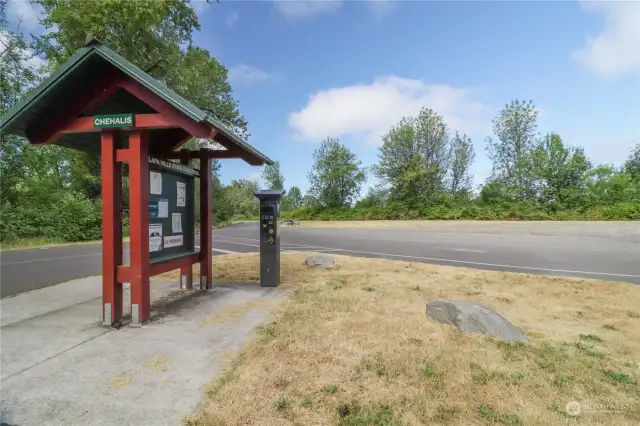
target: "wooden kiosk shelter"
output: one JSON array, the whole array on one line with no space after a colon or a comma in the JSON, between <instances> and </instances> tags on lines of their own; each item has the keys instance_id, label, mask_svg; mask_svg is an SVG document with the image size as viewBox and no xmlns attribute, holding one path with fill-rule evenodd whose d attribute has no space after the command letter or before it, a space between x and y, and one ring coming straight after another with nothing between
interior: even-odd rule
<instances>
[{"instance_id":1,"label":"wooden kiosk shelter","mask_svg":"<svg viewBox=\"0 0 640 426\"><path fill-rule=\"evenodd\" d=\"M211 159L216 158L238 158L256 166L273 163L270 159L249 145L209 114L198 108L95 39L91 39L80 49L69 60L2 118L0 132L24 136L34 145L54 144L99 154L101 158L102 198L102 234L103 324L110 325L122 318L123 306L122 284L129 281L131 288L131 325L140 325L150 318L150 276L181 268L181 288L192 288L192 264L200 264L200 290L212 287L212 180ZM128 266L123 265L121 217L120 213L122 162L129 166L130 261ZM195 248L194 178L197 173L190 165L192 159L199 159L200 195L200 251ZM213 140L222 146L224 150L201 149L196 151L178 148L193 137Z\"/></svg>"}]
</instances>

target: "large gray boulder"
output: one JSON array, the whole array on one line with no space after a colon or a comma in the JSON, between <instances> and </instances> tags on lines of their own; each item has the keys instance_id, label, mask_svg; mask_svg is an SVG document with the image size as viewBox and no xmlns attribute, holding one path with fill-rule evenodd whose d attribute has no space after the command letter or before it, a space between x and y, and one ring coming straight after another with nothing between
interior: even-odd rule
<instances>
[{"instance_id":1,"label":"large gray boulder","mask_svg":"<svg viewBox=\"0 0 640 426\"><path fill-rule=\"evenodd\" d=\"M311 267L330 268L334 268L334 261L332 257L328 255L322 254L316 254L318 255L307 256L305 262L306 265Z\"/></svg>"},{"instance_id":2,"label":"large gray boulder","mask_svg":"<svg viewBox=\"0 0 640 426\"><path fill-rule=\"evenodd\" d=\"M511 342L517 342L530 343L530 340L519 329L515 327L507 320L492 309L482 304L473 302L463 301L439 300L431 300L427 302L427 312L428 316L441 323L455 326L459 331L467 333L480 333L502 339Z\"/></svg>"}]
</instances>

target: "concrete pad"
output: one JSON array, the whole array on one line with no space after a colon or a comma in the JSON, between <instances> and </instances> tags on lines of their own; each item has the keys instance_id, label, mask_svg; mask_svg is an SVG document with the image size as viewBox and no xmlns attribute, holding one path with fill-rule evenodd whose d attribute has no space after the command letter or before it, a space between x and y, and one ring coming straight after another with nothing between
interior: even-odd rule
<instances>
[{"instance_id":1,"label":"concrete pad","mask_svg":"<svg viewBox=\"0 0 640 426\"><path fill-rule=\"evenodd\" d=\"M0 339L2 343L0 422L12 425L104 425L123 424L152 425L179 424L184 415L196 409L201 397L202 387L213 379L222 370L224 357L240 349L255 328L266 320L269 314L287 295L286 288L262 288L257 284L217 285L210 291L179 291L177 282L152 281L152 321L139 328L125 326L118 330L102 326L100 289L94 277L30 292L2 300ZM221 322L207 320L222 309L234 309L240 313ZM125 288L125 307L130 292ZM78 293L71 295L71 287Z\"/></svg>"}]
</instances>

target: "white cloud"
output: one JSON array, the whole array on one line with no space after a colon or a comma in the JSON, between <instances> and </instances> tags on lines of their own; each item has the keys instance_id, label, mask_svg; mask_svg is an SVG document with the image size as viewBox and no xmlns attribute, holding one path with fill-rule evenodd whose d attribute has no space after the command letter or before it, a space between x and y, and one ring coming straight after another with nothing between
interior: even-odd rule
<instances>
[{"instance_id":1,"label":"white cloud","mask_svg":"<svg viewBox=\"0 0 640 426\"><path fill-rule=\"evenodd\" d=\"M338 11L342 6L342 0L312 0L308 1L298 0L275 0L274 4L275 10L287 19L292 21L303 20L318 15L332 13Z\"/></svg>"},{"instance_id":2,"label":"white cloud","mask_svg":"<svg viewBox=\"0 0 640 426\"><path fill-rule=\"evenodd\" d=\"M230 27L234 25L238 20L239 18L239 14L236 12L231 13L233 14L228 15L225 19L225 24Z\"/></svg>"},{"instance_id":3,"label":"white cloud","mask_svg":"<svg viewBox=\"0 0 640 426\"><path fill-rule=\"evenodd\" d=\"M582 1L582 8L590 12L605 14L605 28L598 36L587 38L586 45L581 49L571 53L572 58L597 75L603 77L613 77L636 72L640 74L640 1L604 1L600 2Z\"/></svg>"},{"instance_id":4,"label":"white cloud","mask_svg":"<svg viewBox=\"0 0 640 426\"><path fill-rule=\"evenodd\" d=\"M193 9L197 16L201 18L209 10L209 6L211 6L212 5L205 0L191 0L190 5Z\"/></svg>"},{"instance_id":5,"label":"white cloud","mask_svg":"<svg viewBox=\"0 0 640 426\"><path fill-rule=\"evenodd\" d=\"M307 105L302 110L289 114L289 125L294 133L294 137L301 140L318 141L328 137L337 137L349 135L363 137L370 143L379 144L381 135L385 133L403 117L416 116L422 107L431 108L442 116L452 130L459 130L470 134L487 131L492 111L481 102L472 98L473 90L466 88L457 88L447 85L429 85L420 80L401 78L393 75L376 79L372 84L363 84L320 91L311 96Z\"/></svg>"},{"instance_id":6,"label":"white cloud","mask_svg":"<svg viewBox=\"0 0 640 426\"><path fill-rule=\"evenodd\" d=\"M383 18L392 12L397 8L398 3L391 0L371 0L364 2L371 11L376 19L381 19Z\"/></svg>"},{"instance_id":7,"label":"white cloud","mask_svg":"<svg viewBox=\"0 0 640 426\"><path fill-rule=\"evenodd\" d=\"M265 82L271 78L270 74L254 66L243 64L238 64L238 65L231 67L228 72L228 79L231 84L246 85L255 84Z\"/></svg>"},{"instance_id":8,"label":"white cloud","mask_svg":"<svg viewBox=\"0 0 640 426\"><path fill-rule=\"evenodd\" d=\"M260 187L264 186L263 185L263 182L261 176L261 172L252 172L243 178L249 181L257 182Z\"/></svg>"}]
</instances>

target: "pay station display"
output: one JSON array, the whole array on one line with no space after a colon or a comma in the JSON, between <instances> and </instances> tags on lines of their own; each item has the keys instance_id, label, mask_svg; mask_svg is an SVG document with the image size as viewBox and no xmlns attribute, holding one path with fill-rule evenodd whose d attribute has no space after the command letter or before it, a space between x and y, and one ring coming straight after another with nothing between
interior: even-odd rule
<instances>
[{"instance_id":1,"label":"pay station display","mask_svg":"<svg viewBox=\"0 0 640 426\"><path fill-rule=\"evenodd\" d=\"M194 182L195 170L185 165L150 157L149 232L149 244L150 258L152 263L164 261L187 254L195 252L194 235L195 218L194 203Z\"/></svg>"},{"instance_id":2,"label":"pay station display","mask_svg":"<svg viewBox=\"0 0 640 426\"><path fill-rule=\"evenodd\" d=\"M266 239L267 244L271 245L275 244L276 232L276 228L275 224L276 218L276 203L274 202L272 203L261 203L260 207L261 223L261 234L263 239Z\"/></svg>"}]
</instances>

